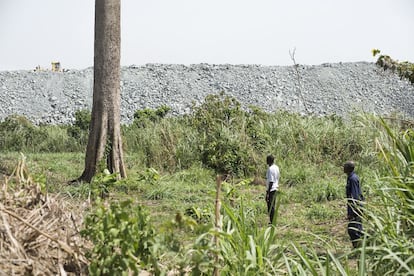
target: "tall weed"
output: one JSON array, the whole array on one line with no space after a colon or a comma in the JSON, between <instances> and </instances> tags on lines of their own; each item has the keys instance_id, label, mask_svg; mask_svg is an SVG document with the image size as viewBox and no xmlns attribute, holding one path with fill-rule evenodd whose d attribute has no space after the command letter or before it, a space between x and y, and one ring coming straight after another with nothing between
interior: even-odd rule
<instances>
[{"instance_id":1,"label":"tall weed","mask_svg":"<svg viewBox=\"0 0 414 276\"><path fill-rule=\"evenodd\" d=\"M414 137L412 129L402 130L391 128L382 118L381 123L385 130L386 135L377 140L377 144L380 150L384 162L388 167L388 171L384 177L376 183L375 190L377 195L365 209L367 245L363 250L366 257L368 269L378 274L386 274L390 272L403 275L409 275L414 273L414 173Z\"/></svg>"}]
</instances>

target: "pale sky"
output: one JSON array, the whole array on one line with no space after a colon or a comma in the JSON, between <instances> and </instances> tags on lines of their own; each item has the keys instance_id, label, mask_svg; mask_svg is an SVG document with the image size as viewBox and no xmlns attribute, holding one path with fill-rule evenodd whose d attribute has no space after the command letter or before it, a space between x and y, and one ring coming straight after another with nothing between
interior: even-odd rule
<instances>
[{"instance_id":1,"label":"pale sky","mask_svg":"<svg viewBox=\"0 0 414 276\"><path fill-rule=\"evenodd\" d=\"M121 65L126 66L153 63L194 64L200 63L225 64L293 65L289 52L296 48L295 61L301 64L316 65L329 62L375 61L371 54L371 49L376 48L396 59L414 62L414 0L233 0L121 0ZM0 0L0 70L34 69L38 65L44 68L50 68L50 61L60 61L63 68L72 69L83 69L93 65L94 11L94 0Z\"/></svg>"}]
</instances>

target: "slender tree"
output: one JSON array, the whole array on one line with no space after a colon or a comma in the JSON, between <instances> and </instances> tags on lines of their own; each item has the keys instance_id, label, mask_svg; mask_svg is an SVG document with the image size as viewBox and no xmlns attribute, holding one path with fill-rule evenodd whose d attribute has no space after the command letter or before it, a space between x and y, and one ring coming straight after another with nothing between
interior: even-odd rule
<instances>
[{"instance_id":1,"label":"slender tree","mask_svg":"<svg viewBox=\"0 0 414 276\"><path fill-rule=\"evenodd\" d=\"M83 181L90 182L97 171L99 164L106 164L107 169L112 173L117 173L120 178L126 177L125 167L124 167L122 143L120 127L120 0L95 0L95 27L94 50L94 74L93 101L91 121L89 128L89 137L85 159L85 168L78 180Z\"/></svg>"}]
</instances>

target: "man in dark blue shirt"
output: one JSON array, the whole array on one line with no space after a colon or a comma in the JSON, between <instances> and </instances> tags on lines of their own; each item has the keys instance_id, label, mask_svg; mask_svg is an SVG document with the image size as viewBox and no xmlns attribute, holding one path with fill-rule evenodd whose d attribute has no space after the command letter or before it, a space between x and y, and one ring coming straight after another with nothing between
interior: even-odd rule
<instances>
[{"instance_id":1,"label":"man in dark blue shirt","mask_svg":"<svg viewBox=\"0 0 414 276\"><path fill-rule=\"evenodd\" d=\"M355 165L353 161L347 161L344 165L344 171L347 175L346 193L347 201L347 217L349 221L348 226L348 233L350 237L352 244L354 248L358 247L362 236L362 231L363 231L361 218L362 212L362 202L364 199L361 191L359 178L354 171Z\"/></svg>"}]
</instances>

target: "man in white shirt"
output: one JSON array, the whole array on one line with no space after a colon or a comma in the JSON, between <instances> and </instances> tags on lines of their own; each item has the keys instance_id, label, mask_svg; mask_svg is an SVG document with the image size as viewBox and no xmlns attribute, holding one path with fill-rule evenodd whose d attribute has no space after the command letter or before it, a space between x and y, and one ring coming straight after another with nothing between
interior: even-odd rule
<instances>
[{"instance_id":1,"label":"man in white shirt","mask_svg":"<svg viewBox=\"0 0 414 276\"><path fill-rule=\"evenodd\" d=\"M266 175L266 201L271 225L273 222L274 215L275 209L276 195L278 190L279 184L279 180L280 176L279 167L275 164L274 163L274 156L272 155L268 155L266 160L268 167Z\"/></svg>"}]
</instances>

